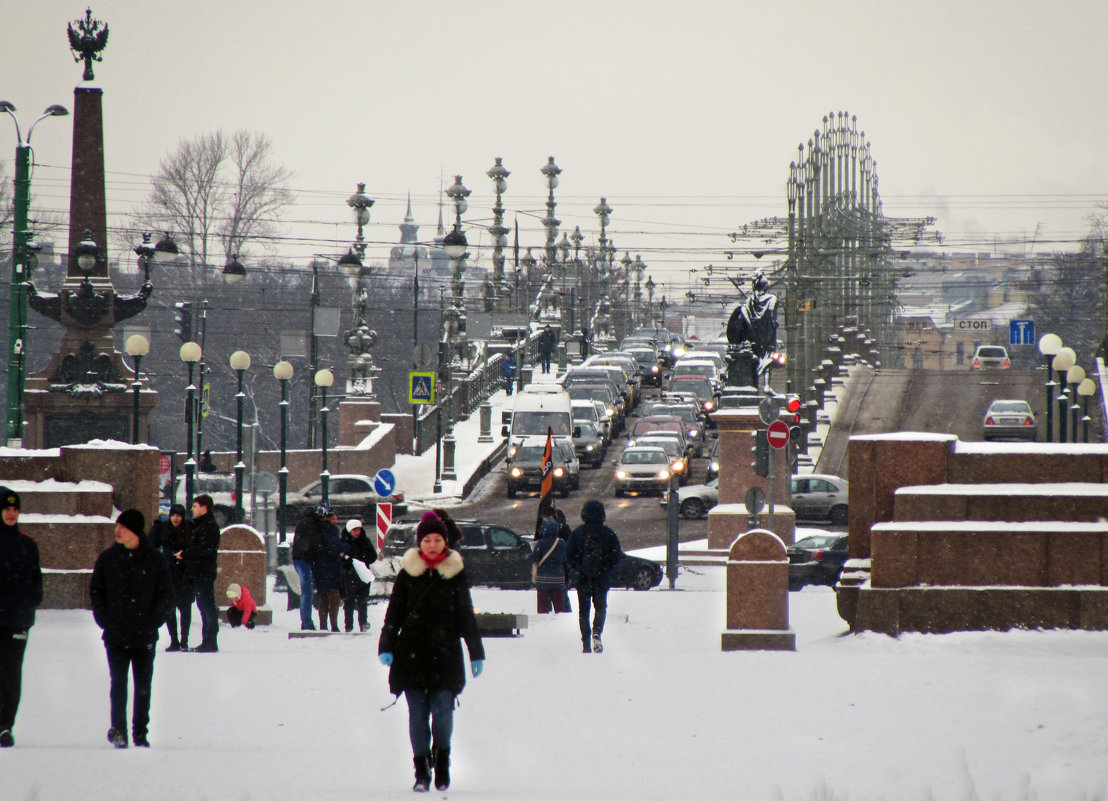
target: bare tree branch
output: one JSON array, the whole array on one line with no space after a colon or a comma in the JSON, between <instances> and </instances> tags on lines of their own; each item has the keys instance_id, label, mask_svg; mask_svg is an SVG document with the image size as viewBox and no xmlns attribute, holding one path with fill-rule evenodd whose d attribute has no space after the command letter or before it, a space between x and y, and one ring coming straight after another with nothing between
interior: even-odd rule
<instances>
[{"instance_id":1,"label":"bare tree branch","mask_svg":"<svg viewBox=\"0 0 1108 801\"><path fill-rule=\"evenodd\" d=\"M229 200L230 215L219 226L225 257L228 262L234 254L243 254L247 242L269 236L276 232L281 212L292 202L292 196L287 187L293 172L282 165L273 162L271 157L272 143L264 134L238 130L231 137L229 159L233 182L232 196Z\"/></svg>"}]
</instances>

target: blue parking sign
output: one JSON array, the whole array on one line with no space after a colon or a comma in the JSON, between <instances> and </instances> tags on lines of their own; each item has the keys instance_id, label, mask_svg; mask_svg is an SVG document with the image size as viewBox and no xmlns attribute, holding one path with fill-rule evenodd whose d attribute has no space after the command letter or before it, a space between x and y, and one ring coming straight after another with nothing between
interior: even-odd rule
<instances>
[{"instance_id":1,"label":"blue parking sign","mask_svg":"<svg viewBox=\"0 0 1108 801\"><path fill-rule=\"evenodd\" d=\"M1035 344L1035 326L1033 320L1010 320L1010 336L1009 340L1011 345L1024 345Z\"/></svg>"}]
</instances>

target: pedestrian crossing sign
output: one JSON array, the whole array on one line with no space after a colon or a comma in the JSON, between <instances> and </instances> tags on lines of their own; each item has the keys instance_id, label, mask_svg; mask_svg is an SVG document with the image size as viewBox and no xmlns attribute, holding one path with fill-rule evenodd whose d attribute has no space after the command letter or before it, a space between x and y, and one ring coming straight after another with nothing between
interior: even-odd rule
<instances>
[{"instance_id":1,"label":"pedestrian crossing sign","mask_svg":"<svg viewBox=\"0 0 1108 801\"><path fill-rule=\"evenodd\" d=\"M408 399L410 404L433 404L435 400L434 396L435 374L431 372L409 372L409 386Z\"/></svg>"}]
</instances>

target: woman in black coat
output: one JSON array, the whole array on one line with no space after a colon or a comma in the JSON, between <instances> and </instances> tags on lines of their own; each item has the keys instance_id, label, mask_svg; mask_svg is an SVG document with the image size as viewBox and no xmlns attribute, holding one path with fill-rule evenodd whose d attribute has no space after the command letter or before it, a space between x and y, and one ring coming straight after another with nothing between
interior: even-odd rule
<instances>
[{"instance_id":1,"label":"woman in black coat","mask_svg":"<svg viewBox=\"0 0 1108 801\"><path fill-rule=\"evenodd\" d=\"M436 790L446 790L449 785L449 759L455 698L465 686L465 668L460 639L465 639L474 678L481 674L484 656L461 554L449 548L447 527L433 511L427 511L417 528L417 546L404 554L385 617L379 644L379 661L390 667L389 684L393 695L405 694L409 709L409 731L414 757L416 790L429 790L433 754Z\"/></svg>"},{"instance_id":2,"label":"woman in black coat","mask_svg":"<svg viewBox=\"0 0 1108 801\"><path fill-rule=\"evenodd\" d=\"M174 554L189 549L191 545L191 526L186 517L186 511L183 505L175 504L171 507L168 521L158 520L151 529L149 540L151 545L161 551L169 564L173 584L174 604L167 617L167 628L171 640L166 652L187 651L194 592L191 579L186 579L185 567L183 562L174 558ZM177 619L178 611L180 615L180 630Z\"/></svg>"}]
</instances>

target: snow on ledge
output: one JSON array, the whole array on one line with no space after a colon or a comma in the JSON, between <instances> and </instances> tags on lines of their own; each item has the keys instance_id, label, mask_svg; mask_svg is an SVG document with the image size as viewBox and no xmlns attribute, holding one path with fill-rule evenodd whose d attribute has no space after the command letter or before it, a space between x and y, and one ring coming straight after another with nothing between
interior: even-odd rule
<instances>
[{"instance_id":1,"label":"snow on ledge","mask_svg":"<svg viewBox=\"0 0 1108 801\"><path fill-rule=\"evenodd\" d=\"M955 452L961 454L1033 454L1056 455L1108 455L1108 445L1099 443L1034 443L1012 442L972 442L958 441L955 446Z\"/></svg>"},{"instance_id":2,"label":"snow on ledge","mask_svg":"<svg viewBox=\"0 0 1108 801\"><path fill-rule=\"evenodd\" d=\"M892 433L857 435L850 436L849 440L870 441L920 441L957 442L958 438L954 435L925 432L890 432Z\"/></svg>"},{"instance_id":3,"label":"snow on ledge","mask_svg":"<svg viewBox=\"0 0 1108 801\"><path fill-rule=\"evenodd\" d=\"M1001 495L1024 496L1108 496L1108 484L1089 482L1057 483L1048 483L946 484L904 486L895 490L895 495L947 495L992 496Z\"/></svg>"},{"instance_id":4,"label":"snow on ledge","mask_svg":"<svg viewBox=\"0 0 1108 801\"><path fill-rule=\"evenodd\" d=\"M159 451L158 447L146 444L133 444L121 441L108 439L94 439L87 442L63 446L67 449L83 449L96 450L100 449L121 450L150 450Z\"/></svg>"},{"instance_id":5,"label":"snow on ledge","mask_svg":"<svg viewBox=\"0 0 1108 801\"><path fill-rule=\"evenodd\" d=\"M1097 522L1079 522L1063 520L1053 521L1022 521L1016 522L994 521L958 521L883 522L872 525L870 531L907 531L978 532L1041 533L1045 531L1064 531L1074 533L1108 533L1108 520Z\"/></svg>"},{"instance_id":6,"label":"snow on ledge","mask_svg":"<svg viewBox=\"0 0 1108 801\"><path fill-rule=\"evenodd\" d=\"M114 489L112 485L104 482L89 480L83 480L76 482L59 481L52 478L40 481L28 480L23 479L10 481L0 480L0 484L18 493L47 493L80 491L81 492L99 492L110 491Z\"/></svg>"}]
</instances>

